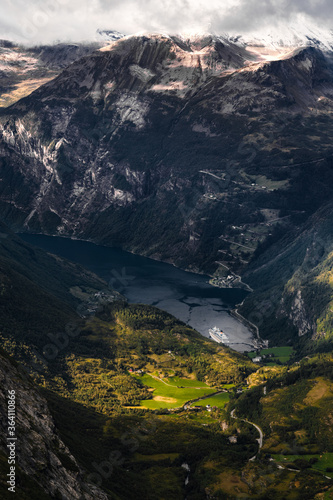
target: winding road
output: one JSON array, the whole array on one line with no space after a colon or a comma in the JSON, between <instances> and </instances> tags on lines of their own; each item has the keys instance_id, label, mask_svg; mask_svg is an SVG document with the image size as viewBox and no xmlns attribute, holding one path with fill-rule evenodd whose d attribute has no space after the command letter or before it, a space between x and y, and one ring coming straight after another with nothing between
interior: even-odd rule
<instances>
[{"instance_id":1,"label":"winding road","mask_svg":"<svg viewBox=\"0 0 333 500\"><path fill-rule=\"evenodd\" d=\"M161 382L170 387L179 388L184 388L188 387L194 389L203 389L207 387L202 386L198 387L188 386L181 386L173 385L169 383L168 383L164 380L163 379L151 374L148 374L153 378ZM208 389L210 389L209 386ZM208 395L207 397L209 397Z\"/></svg>"},{"instance_id":2,"label":"winding road","mask_svg":"<svg viewBox=\"0 0 333 500\"><path fill-rule=\"evenodd\" d=\"M261 428L256 424L245 419L239 419L255 427L259 433L259 438L257 438L258 446L259 444L258 452L259 452L263 445L263 432ZM235 419L239 418L235 416L235 409L233 409L230 414L231 417ZM258 453L248 460L251 461L255 460Z\"/></svg>"}]
</instances>

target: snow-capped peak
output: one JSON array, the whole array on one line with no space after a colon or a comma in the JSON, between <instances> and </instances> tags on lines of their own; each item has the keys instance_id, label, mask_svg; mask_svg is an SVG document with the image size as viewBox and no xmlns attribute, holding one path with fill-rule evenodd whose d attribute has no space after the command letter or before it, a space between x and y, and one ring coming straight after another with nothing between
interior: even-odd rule
<instances>
[{"instance_id":1,"label":"snow-capped peak","mask_svg":"<svg viewBox=\"0 0 333 500\"><path fill-rule=\"evenodd\" d=\"M107 41L112 42L120 39L124 37L125 35L117 31L113 30L106 30L98 29L97 32L98 40Z\"/></svg>"},{"instance_id":2,"label":"snow-capped peak","mask_svg":"<svg viewBox=\"0 0 333 500\"><path fill-rule=\"evenodd\" d=\"M321 28L308 22L303 19L290 25L278 25L275 29L273 27L268 31L263 30L245 34L246 35L229 34L229 40L240 45L246 46L269 47L277 51L281 50L283 52L289 48L297 48L303 46L314 46L324 51L333 50L333 32L331 29Z\"/></svg>"}]
</instances>

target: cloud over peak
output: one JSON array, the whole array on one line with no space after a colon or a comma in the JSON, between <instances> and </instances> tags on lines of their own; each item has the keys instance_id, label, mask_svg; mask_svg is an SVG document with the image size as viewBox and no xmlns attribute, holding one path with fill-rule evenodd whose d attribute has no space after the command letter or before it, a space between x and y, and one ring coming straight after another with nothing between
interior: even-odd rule
<instances>
[{"instance_id":1,"label":"cloud over peak","mask_svg":"<svg viewBox=\"0 0 333 500\"><path fill-rule=\"evenodd\" d=\"M241 33L268 30L273 27L296 23L318 24L328 27L333 11L331 0L210 0L209 2L201 0L166 0L162 3L151 0L83 0L29 0L28 5L26 0L2 0L0 7L0 38L12 39L29 44L44 42L91 40L95 39L97 29L113 29L128 34L140 31L174 33L208 31L218 33L228 32Z\"/></svg>"}]
</instances>

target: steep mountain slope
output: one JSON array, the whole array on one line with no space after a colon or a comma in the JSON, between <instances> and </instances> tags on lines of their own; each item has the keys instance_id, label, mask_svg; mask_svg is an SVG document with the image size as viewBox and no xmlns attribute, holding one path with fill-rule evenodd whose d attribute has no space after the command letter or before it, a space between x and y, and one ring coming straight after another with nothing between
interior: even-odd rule
<instances>
[{"instance_id":1,"label":"steep mountain slope","mask_svg":"<svg viewBox=\"0 0 333 500\"><path fill-rule=\"evenodd\" d=\"M20 367L16 366L12 360L6 358L1 351L0 360L0 378L1 382L0 399L1 417L0 430L0 446L1 468L0 490L2 499L12 498L13 493L8 491L9 486L6 482L9 466L7 461L8 455L8 442L6 438L8 434L8 421L6 417L8 413L8 394L15 390L15 434L17 438L15 455L16 485L15 494L24 499L46 499L50 498L83 499L90 500L94 499L107 500L108 496L101 490L92 484L83 481L83 471L78 465L75 459L63 442L59 437L45 399L40 394L38 390Z\"/></svg>"},{"instance_id":2,"label":"steep mountain slope","mask_svg":"<svg viewBox=\"0 0 333 500\"><path fill-rule=\"evenodd\" d=\"M268 244L278 240L302 225L332 197L333 176L331 143L333 80L331 54L312 46L291 48L280 56L255 53L251 47L225 37L204 36L193 39L153 35L124 38L72 64L57 77L2 113L0 204L4 219L15 228L84 238L110 245L119 245L127 249L194 269L224 275L244 272L250 262L258 258Z\"/></svg>"},{"instance_id":3,"label":"steep mountain slope","mask_svg":"<svg viewBox=\"0 0 333 500\"><path fill-rule=\"evenodd\" d=\"M317 348L321 350L332 350L332 302L333 298L332 275L333 229L333 205L329 203L315 213L308 221L306 225L296 229L280 241L268 249L249 267L244 276L245 280L255 288L255 292L243 305L241 310L244 315L251 318L254 323L258 324L263 335L268 338L279 339L281 343L289 340L293 335L304 336L310 336L317 341Z\"/></svg>"}]
</instances>

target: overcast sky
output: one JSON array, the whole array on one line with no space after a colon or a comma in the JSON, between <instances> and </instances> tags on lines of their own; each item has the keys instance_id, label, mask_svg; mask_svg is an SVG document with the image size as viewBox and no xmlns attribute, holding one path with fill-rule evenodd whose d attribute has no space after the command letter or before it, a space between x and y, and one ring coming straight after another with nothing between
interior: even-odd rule
<instances>
[{"instance_id":1,"label":"overcast sky","mask_svg":"<svg viewBox=\"0 0 333 500\"><path fill-rule=\"evenodd\" d=\"M0 38L13 39L28 43L61 41L66 40L94 40L97 28L117 30L126 34L145 31L152 32L183 33L205 31L220 33L226 32L241 33L277 27L279 23L305 22L309 24L315 23L320 26L332 28L333 0L210 0L52 0L1 0L0 9Z\"/></svg>"}]
</instances>

